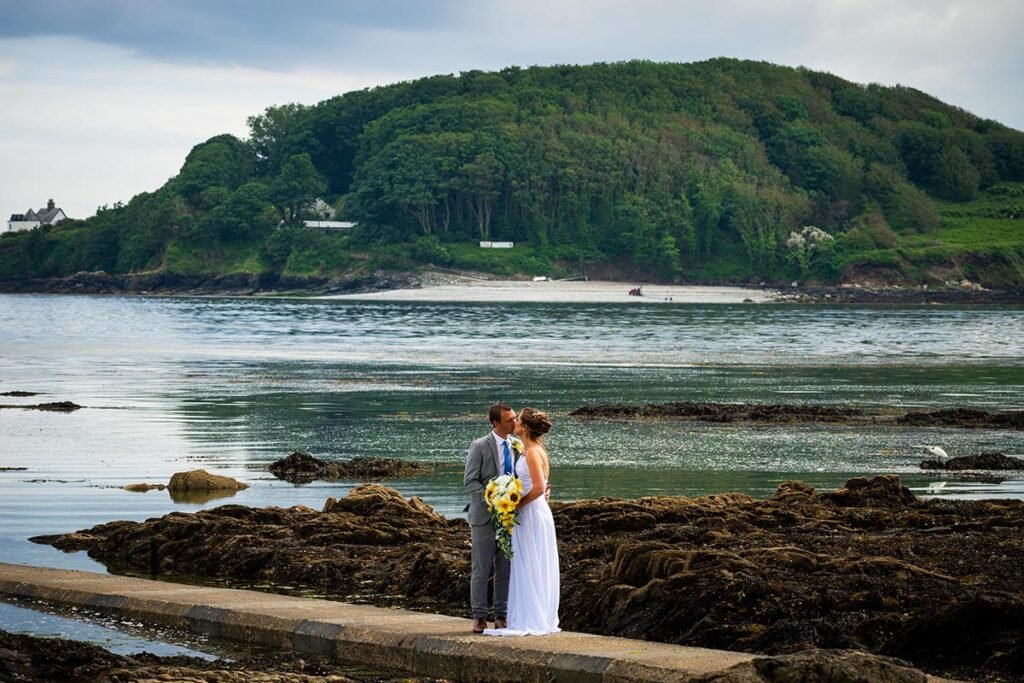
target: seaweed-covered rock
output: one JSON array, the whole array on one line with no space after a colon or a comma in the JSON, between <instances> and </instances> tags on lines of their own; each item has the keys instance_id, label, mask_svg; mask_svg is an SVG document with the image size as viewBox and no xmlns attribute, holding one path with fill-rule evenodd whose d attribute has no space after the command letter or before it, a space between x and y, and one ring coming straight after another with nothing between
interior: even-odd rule
<instances>
[{"instance_id":1,"label":"seaweed-covered rock","mask_svg":"<svg viewBox=\"0 0 1024 683\"><path fill-rule=\"evenodd\" d=\"M925 460L919 465L923 469L953 471L976 470L1024 470L1024 459L1006 455L998 452L987 452L976 455L955 457L945 461L935 460Z\"/></svg>"},{"instance_id":2,"label":"seaweed-covered rock","mask_svg":"<svg viewBox=\"0 0 1024 683\"><path fill-rule=\"evenodd\" d=\"M573 417L591 420L597 419L618 420L670 419L703 422L726 423L785 424L808 424L825 423L849 426L942 427L969 429L997 429L1024 430L1024 411L997 412L976 409L956 408L931 411L914 411L902 414L889 409L852 408L821 405L666 402L647 404L607 404L582 407L570 413Z\"/></svg>"},{"instance_id":3,"label":"seaweed-covered rock","mask_svg":"<svg viewBox=\"0 0 1024 683\"><path fill-rule=\"evenodd\" d=\"M302 451L296 451L291 454L272 463L269 467L269 471L277 478L295 483L306 483L322 477L328 463Z\"/></svg>"},{"instance_id":4,"label":"seaweed-covered rock","mask_svg":"<svg viewBox=\"0 0 1024 683\"><path fill-rule=\"evenodd\" d=\"M188 656L161 657L143 652L128 656L115 654L93 644L54 638L41 638L28 635L12 634L0 629L0 681L24 682L28 681L82 683L98 681L110 683L146 683L169 682L214 683L381 683L416 682L427 683L433 679L410 677L405 673L370 672L363 667L344 665L316 655L286 651L272 652L241 652L230 661L221 659L212 661Z\"/></svg>"},{"instance_id":5,"label":"seaweed-covered rock","mask_svg":"<svg viewBox=\"0 0 1024 683\"><path fill-rule=\"evenodd\" d=\"M894 475L852 480L835 492L819 492L801 482L784 482L771 499L761 500L737 493L690 498L664 496L551 503L559 542L561 576L560 624L565 629L781 656L820 648L853 650L901 658L935 674L1024 680L1020 605L1024 597L1024 500L917 500ZM65 549L84 549L113 570L207 578L216 583L279 585L348 600L426 609L457 615L468 614L469 531L464 519L445 519L420 501L378 485L363 485L319 511L304 507L256 509L235 505L137 522L114 522L67 535L31 539ZM959 644L956 657L926 645L931 635L944 628ZM956 668L954 660L973 663Z\"/></svg>"},{"instance_id":6,"label":"seaweed-covered rock","mask_svg":"<svg viewBox=\"0 0 1024 683\"><path fill-rule=\"evenodd\" d=\"M947 427L1003 429L1024 430L1024 411L994 412L977 409L954 408L925 412L915 412L909 413L897 420L897 424L905 426L926 427Z\"/></svg>"},{"instance_id":7,"label":"seaweed-covered rock","mask_svg":"<svg viewBox=\"0 0 1024 683\"><path fill-rule=\"evenodd\" d=\"M761 422L772 423L843 422L864 418L868 415L862 409L825 406L773 404L730 404L683 402L669 402L658 404L632 405L628 404L610 404L584 407L571 412L570 416L588 419L603 418L633 419L650 418L670 418L714 422Z\"/></svg>"},{"instance_id":8,"label":"seaweed-covered rock","mask_svg":"<svg viewBox=\"0 0 1024 683\"><path fill-rule=\"evenodd\" d=\"M926 683L927 676L904 661L852 651L812 650L803 653L773 657L760 657L734 666L723 672L688 679L687 683L793 683L797 682L836 683Z\"/></svg>"},{"instance_id":9,"label":"seaweed-covered rock","mask_svg":"<svg viewBox=\"0 0 1024 683\"><path fill-rule=\"evenodd\" d=\"M70 401L60 401L58 402L52 402L36 404L16 405L2 404L0 408L14 409L15 408L27 410L36 410L52 412L63 412L68 413L76 411L83 407ZM13 392L6 395L19 395Z\"/></svg>"},{"instance_id":10,"label":"seaweed-covered rock","mask_svg":"<svg viewBox=\"0 0 1024 683\"><path fill-rule=\"evenodd\" d=\"M295 452L271 464L268 468L275 477L294 483L307 483L317 479L331 481L342 479L357 480L375 480L404 477L433 471L433 465L388 458L358 457L342 462L329 462L300 451Z\"/></svg>"},{"instance_id":11,"label":"seaweed-covered rock","mask_svg":"<svg viewBox=\"0 0 1024 683\"><path fill-rule=\"evenodd\" d=\"M834 492L821 494L821 498L843 507L904 507L915 502L916 498L910 490L902 485L897 475L880 475L869 479L861 477L848 480L844 486Z\"/></svg>"}]
</instances>

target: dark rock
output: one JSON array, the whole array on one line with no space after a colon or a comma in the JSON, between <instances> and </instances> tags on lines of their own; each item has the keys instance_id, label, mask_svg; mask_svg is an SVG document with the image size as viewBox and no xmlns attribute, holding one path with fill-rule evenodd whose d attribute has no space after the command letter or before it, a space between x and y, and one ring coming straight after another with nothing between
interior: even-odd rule
<instances>
[{"instance_id":1,"label":"dark rock","mask_svg":"<svg viewBox=\"0 0 1024 683\"><path fill-rule=\"evenodd\" d=\"M825 423L852 426L894 426L1024 430L1024 411L998 412L959 408L925 412L912 412L900 415L890 410L874 410L815 405L759 404L727 404L684 402L668 402L657 404L607 404L582 407L571 412L570 416L586 419L638 420L643 419L671 419L722 423L805 424Z\"/></svg>"},{"instance_id":2,"label":"dark rock","mask_svg":"<svg viewBox=\"0 0 1024 683\"><path fill-rule=\"evenodd\" d=\"M406 673L372 671L360 666L345 665L317 655L287 651L240 650L229 660L220 659L211 661L194 657L181 656L161 657L144 652L126 656L114 654L96 645L57 638L45 638L13 634L0 630L0 681L25 681L84 683L98 681L114 683L148 683L182 681L200 683L397 683L401 681L416 683L428 683L434 679L411 677Z\"/></svg>"},{"instance_id":3,"label":"dark rock","mask_svg":"<svg viewBox=\"0 0 1024 683\"><path fill-rule=\"evenodd\" d=\"M993 412L975 409L955 408L934 411L909 413L896 421L898 425L920 427L952 427L978 429L1005 429L1020 430L1024 429L1024 411L1000 412Z\"/></svg>"},{"instance_id":4,"label":"dark rock","mask_svg":"<svg viewBox=\"0 0 1024 683\"><path fill-rule=\"evenodd\" d=\"M562 628L687 645L762 653L772 659L818 648L852 650L901 658L935 674L947 672L951 656L925 645L931 629L944 629L963 646L956 656L966 662L987 662L986 668L960 674L963 678L1024 680L1024 662L1016 654L1024 644L1019 628L1024 588L1024 500L918 500L892 475L851 481L836 492L819 492L799 482L783 482L772 499L758 500L738 493L689 498L667 496L551 503L559 540ZM113 570L202 578L221 585L276 585L351 600L463 615L468 615L469 532L464 519L446 520L416 498L408 499L380 485L363 485L318 511L303 507L255 509L231 504L191 514L174 513L142 522L114 522L63 536L31 539L68 550L83 549ZM791 669L772 663L773 671L816 671L811 660ZM973 604L976 612L946 613L952 606ZM991 625L984 634L976 624L982 619ZM819 680L794 674L789 680Z\"/></svg>"},{"instance_id":5,"label":"dark rock","mask_svg":"<svg viewBox=\"0 0 1024 683\"><path fill-rule=\"evenodd\" d=\"M910 659L931 658L938 667L962 677L1008 671L1024 672L1024 601L1021 596L1002 593L983 593L962 601L941 607L929 618L919 620L902 631L888 644L887 649Z\"/></svg>"},{"instance_id":6,"label":"dark rock","mask_svg":"<svg viewBox=\"0 0 1024 683\"><path fill-rule=\"evenodd\" d=\"M297 451L269 465L269 470L275 477L294 483L307 483L317 479L331 481L343 479L350 480L376 480L398 478L431 472L435 469L432 465L396 459L358 457L342 462L331 462L322 460L303 452Z\"/></svg>"},{"instance_id":7,"label":"dark rock","mask_svg":"<svg viewBox=\"0 0 1024 683\"><path fill-rule=\"evenodd\" d=\"M732 667L724 672L705 675L687 679L687 683L793 683L802 682L825 683L926 683L927 676L904 661L853 651L812 650L804 653L774 657L760 657Z\"/></svg>"},{"instance_id":8,"label":"dark rock","mask_svg":"<svg viewBox=\"0 0 1024 683\"><path fill-rule=\"evenodd\" d=\"M971 470L1024 470L1024 459L1006 455L998 452L989 452L971 456L964 456L952 458L946 461L932 460L923 461L920 465L921 469L956 471Z\"/></svg>"},{"instance_id":9,"label":"dark rock","mask_svg":"<svg viewBox=\"0 0 1024 683\"><path fill-rule=\"evenodd\" d=\"M597 418L671 418L715 422L758 422L781 423L824 422L844 422L865 416L864 410L849 408L767 404L727 404L680 402L671 402L659 404L633 405L615 404L583 407L571 412L570 416L592 419Z\"/></svg>"},{"instance_id":10,"label":"dark rock","mask_svg":"<svg viewBox=\"0 0 1024 683\"><path fill-rule=\"evenodd\" d=\"M903 507L914 504L917 499L910 490L902 485L897 475L881 475L871 478L855 478L847 481L845 485L834 492L824 493L819 497L842 507Z\"/></svg>"},{"instance_id":11,"label":"dark rock","mask_svg":"<svg viewBox=\"0 0 1024 683\"><path fill-rule=\"evenodd\" d=\"M277 478L296 483L307 483L321 477L326 468L328 463L303 452L296 451L288 456L272 463L269 467L269 471Z\"/></svg>"},{"instance_id":12,"label":"dark rock","mask_svg":"<svg viewBox=\"0 0 1024 683\"><path fill-rule=\"evenodd\" d=\"M15 408L29 410L35 410L59 412L73 412L82 408L81 406L69 401L63 401L61 402L56 402L27 405L0 405L0 408Z\"/></svg>"},{"instance_id":13,"label":"dark rock","mask_svg":"<svg viewBox=\"0 0 1024 683\"><path fill-rule=\"evenodd\" d=\"M16 390L14 391L0 392L0 396L19 397L29 397L38 395L38 392L22 391Z\"/></svg>"}]
</instances>

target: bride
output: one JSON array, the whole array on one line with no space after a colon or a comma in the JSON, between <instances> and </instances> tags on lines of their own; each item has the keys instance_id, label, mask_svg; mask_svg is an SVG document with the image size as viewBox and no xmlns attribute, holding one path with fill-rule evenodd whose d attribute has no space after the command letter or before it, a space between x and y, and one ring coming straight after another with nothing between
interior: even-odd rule
<instances>
[{"instance_id":1,"label":"bride","mask_svg":"<svg viewBox=\"0 0 1024 683\"><path fill-rule=\"evenodd\" d=\"M540 635L558 632L559 580L559 566L553 517L544 494L549 477L550 468L548 455L543 443L543 437L553 426L547 414L532 408L524 408L516 421L515 434L523 440L525 449L515 466L515 472L523 484L523 496L518 507L518 522L512 534L513 553L509 587L507 628L486 630L484 634L496 636Z\"/></svg>"}]
</instances>

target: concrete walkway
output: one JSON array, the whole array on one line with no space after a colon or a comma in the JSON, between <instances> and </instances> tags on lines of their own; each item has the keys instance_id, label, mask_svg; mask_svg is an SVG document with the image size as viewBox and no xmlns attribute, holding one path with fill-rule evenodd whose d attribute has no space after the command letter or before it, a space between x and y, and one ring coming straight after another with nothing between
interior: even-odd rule
<instances>
[{"instance_id":1,"label":"concrete walkway","mask_svg":"<svg viewBox=\"0 0 1024 683\"><path fill-rule=\"evenodd\" d=\"M41 600L60 605L94 608L135 620L185 629L215 637L323 655L370 667L462 681L679 681L688 675L717 672L753 658L746 654L568 632L542 637L500 638L472 635L469 619L240 590L210 588L102 574L0 563L0 594Z\"/></svg>"}]
</instances>

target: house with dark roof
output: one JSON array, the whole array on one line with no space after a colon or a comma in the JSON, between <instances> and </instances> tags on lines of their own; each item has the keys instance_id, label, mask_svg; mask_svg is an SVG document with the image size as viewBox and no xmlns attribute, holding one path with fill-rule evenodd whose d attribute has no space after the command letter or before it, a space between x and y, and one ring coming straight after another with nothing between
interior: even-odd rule
<instances>
[{"instance_id":1,"label":"house with dark roof","mask_svg":"<svg viewBox=\"0 0 1024 683\"><path fill-rule=\"evenodd\" d=\"M54 225L68 218L62 208L56 207L53 199L49 199L46 207L35 210L29 209L25 214L12 214L7 224L6 232L13 232L29 230L45 225Z\"/></svg>"}]
</instances>

